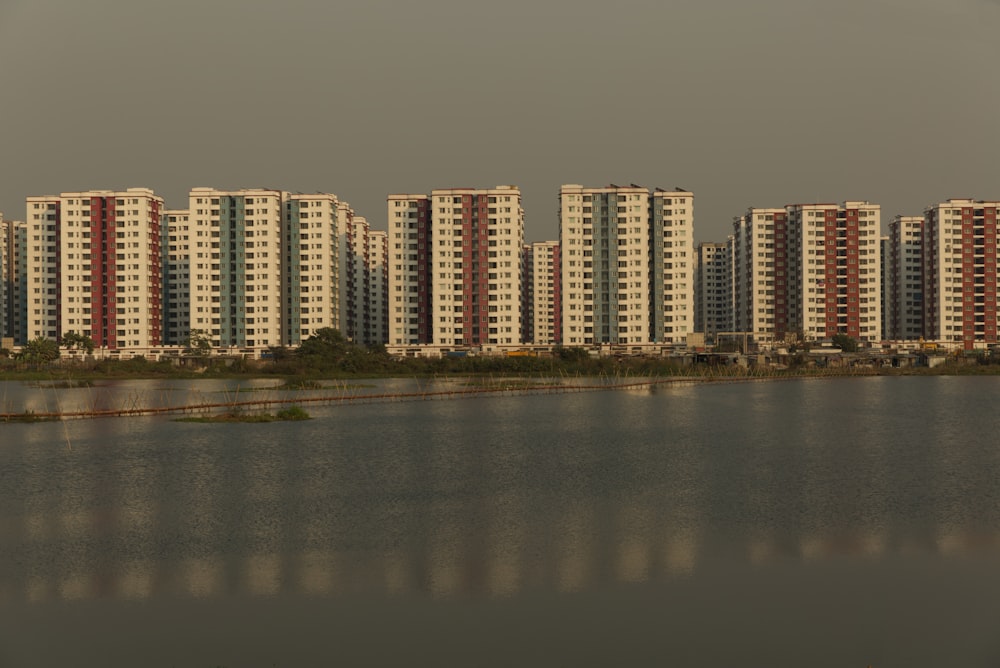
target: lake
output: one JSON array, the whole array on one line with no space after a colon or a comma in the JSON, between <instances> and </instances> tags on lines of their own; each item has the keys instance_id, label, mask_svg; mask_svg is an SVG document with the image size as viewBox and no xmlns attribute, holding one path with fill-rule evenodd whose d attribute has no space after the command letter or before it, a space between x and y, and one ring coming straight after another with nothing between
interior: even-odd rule
<instances>
[{"instance_id":1,"label":"lake","mask_svg":"<svg viewBox=\"0 0 1000 668\"><path fill-rule=\"evenodd\" d=\"M1000 666L1000 377L868 377L667 386L632 390L340 405L308 405L312 421L259 424L196 424L149 416L0 425L0 666L262 666L396 665L443 666ZM275 381L119 381L107 387L63 389L0 381L0 401L6 411L178 402L272 391ZM448 381L378 381L361 393L449 387Z\"/></svg>"}]
</instances>

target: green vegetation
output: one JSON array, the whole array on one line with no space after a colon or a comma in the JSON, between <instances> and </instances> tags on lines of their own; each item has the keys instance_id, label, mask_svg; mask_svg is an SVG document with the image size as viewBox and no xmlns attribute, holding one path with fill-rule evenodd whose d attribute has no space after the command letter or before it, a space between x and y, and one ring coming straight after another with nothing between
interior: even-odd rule
<instances>
[{"instance_id":1,"label":"green vegetation","mask_svg":"<svg viewBox=\"0 0 1000 668\"><path fill-rule=\"evenodd\" d=\"M95 347L95 343L89 336L79 334L73 331L69 331L64 333L59 342L61 346L67 349L67 351L74 351L78 350L89 354L93 353Z\"/></svg>"},{"instance_id":2,"label":"green vegetation","mask_svg":"<svg viewBox=\"0 0 1000 668\"><path fill-rule=\"evenodd\" d=\"M276 415L276 419L284 421L295 421L311 419L311 417L305 410L298 406L292 406L279 410Z\"/></svg>"},{"instance_id":3,"label":"green vegetation","mask_svg":"<svg viewBox=\"0 0 1000 668\"><path fill-rule=\"evenodd\" d=\"M856 353L859 349L858 342L853 338L845 334L836 334L831 339L832 343L846 353Z\"/></svg>"},{"instance_id":4,"label":"green vegetation","mask_svg":"<svg viewBox=\"0 0 1000 668\"><path fill-rule=\"evenodd\" d=\"M37 337L26 344L16 358L30 364L37 365L52 362L60 358L59 345L55 341L42 337Z\"/></svg>"},{"instance_id":5,"label":"green vegetation","mask_svg":"<svg viewBox=\"0 0 1000 668\"><path fill-rule=\"evenodd\" d=\"M189 332L187 339L184 344L185 348L185 354L191 356L206 356L210 354L212 350L212 342L208 335L204 330L198 329L194 329Z\"/></svg>"},{"instance_id":6,"label":"green vegetation","mask_svg":"<svg viewBox=\"0 0 1000 668\"><path fill-rule=\"evenodd\" d=\"M883 374L977 374L1000 373L1000 356L949 356L946 363L933 369L919 368L892 369L885 358L856 357L840 359L806 354L807 346L797 347L792 355L782 358L778 367L740 367L721 356L695 362L691 359L633 356L595 356L582 347L556 346L550 355L484 356L472 355L435 358L410 357L396 358L389 355L383 346L365 346L349 342L337 329L321 329L296 348L272 347L262 361L202 353L212 350L212 342L198 330L192 331L184 356L153 362L140 357L127 360L63 360L53 364L59 357L59 347L53 340L35 339L14 359L0 358L0 378L27 380L76 382L106 378L283 378L286 382L261 390L309 390L332 389L319 381L356 378L468 376L481 378L613 376L617 377L781 375L878 373ZM833 339L846 352L858 349L856 340L841 334ZM66 334L74 347L87 344Z\"/></svg>"}]
</instances>

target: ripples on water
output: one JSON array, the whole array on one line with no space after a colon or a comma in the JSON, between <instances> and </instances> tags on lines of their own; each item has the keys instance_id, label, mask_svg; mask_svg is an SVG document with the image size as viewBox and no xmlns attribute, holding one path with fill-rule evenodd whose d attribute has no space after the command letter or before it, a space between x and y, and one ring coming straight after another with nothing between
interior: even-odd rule
<instances>
[{"instance_id":1,"label":"ripples on water","mask_svg":"<svg viewBox=\"0 0 1000 668\"><path fill-rule=\"evenodd\" d=\"M734 665L770 661L780 665L926 665L962 656L980 666L1000 656L993 621L1000 621L1000 498L997 412L991 407L1000 378L867 378L668 387L644 390L309 408L316 419L302 423L205 425L139 418L0 425L0 621L11 630L0 651L0 665L56 665L70 655L95 658L73 665L99 665L98 652L114 646L123 664L170 658L182 665L324 665L323 656L401 664ZM6 387L3 395L37 407L53 401L51 391ZM89 631L60 646L42 641L55 624ZM191 389L127 383L120 392L174 395ZM134 645L107 628L113 623L148 642ZM233 393L231 386L201 384L194 393ZM94 393L70 390L62 404ZM328 619L332 630L313 629L317 619ZM233 649L241 628L245 649Z\"/></svg>"}]
</instances>

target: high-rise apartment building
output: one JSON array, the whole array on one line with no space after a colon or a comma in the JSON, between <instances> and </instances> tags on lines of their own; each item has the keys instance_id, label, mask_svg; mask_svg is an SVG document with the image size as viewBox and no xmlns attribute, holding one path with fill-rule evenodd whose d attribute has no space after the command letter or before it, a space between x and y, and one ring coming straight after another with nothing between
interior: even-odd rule
<instances>
[{"instance_id":1,"label":"high-rise apartment building","mask_svg":"<svg viewBox=\"0 0 1000 668\"><path fill-rule=\"evenodd\" d=\"M162 322L161 219L163 200L146 188L132 188L125 191L93 191L27 198L28 246L26 250L27 306L26 337L59 339L69 331L89 336L97 346L109 349L144 348L162 345Z\"/></svg>"},{"instance_id":2,"label":"high-rise apartment building","mask_svg":"<svg viewBox=\"0 0 1000 668\"><path fill-rule=\"evenodd\" d=\"M538 345L553 345L562 343L561 326L561 275L560 270L561 256L559 243L554 241L543 241L524 245L523 273L522 342Z\"/></svg>"},{"instance_id":3,"label":"high-rise apartment building","mask_svg":"<svg viewBox=\"0 0 1000 668\"><path fill-rule=\"evenodd\" d=\"M370 274L368 304L371 338L367 343L382 345L388 343L389 322L388 317L388 293L389 287L388 264L388 239L387 232L379 230L369 230L369 270Z\"/></svg>"},{"instance_id":4,"label":"high-rise apartment building","mask_svg":"<svg viewBox=\"0 0 1000 668\"><path fill-rule=\"evenodd\" d=\"M164 256L162 263L164 270L163 292L164 336L164 344L174 346L184 344L190 330L191 303L190 271L191 249L194 242L190 222L190 212L186 210L164 210L162 217L166 230L166 242L163 246Z\"/></svg>"},{"instance_id":5,"label":"high-rise apartment building","mask_svg":"<svg viewBox=\"0 0 1000 668\"><path fill-rule=\"evenodd\" d=\"M16 296L19 294L18 285L20 278L18 271L18 256L19 228L24 225L6 219L0 211L0 339L15 339L15 320L20 306Z\"/></svg>"},{"instance_id":6,"label":"high-rise apartment building","mask_svg":"<svg viewBox=\"0 0 1000 668\"><path fill-rule=\"evenodd\" d=\"M966 350L984 348L997 342L998 321L997 308L997 216L1000 202L965 199L950 199L925 209L923 235L923 326L925 339L959 344Z\"/></svg>"},{"instance_id":7,"label":"high-rise apartment building","mask_svg":"<svg viewBox=\"0 0 1000 668\"><path fill-rule=\"evenodd\" d=\"M8 281L7 288L7 314L6 337L13 340L14 345L24 345L27 341L27 285L28 281L27 264L28 227L23 221L6 221L6 242L7 246L6 261Z\"/></svg>"},{"instance_id":8,"label":"high-rise apartment building","mask_svg":"<svg viewBox=\"0 0 1000 668\"><path fill-rule=\"evenodd\" d=\"M170 281L176 292L170 296L171 304L177 307L174 330L181 344L191 332L203 332L217 347L250 349L299 344L322 328L341 329L340 301L342 249L353 213L348 206L330 193L304 194L265 189L226 191L197 187L190 192L188 211L172 213L177 229L171 228L171 254L170 266L188 280Z\"/></svg>"},{"instance_id":9,"label":"high-rise apartment building","mask_svg":"<svg viewBox=\"0 0 1000 668\"><path fill-rule=\"evenodd\" d=\"M354 215L349 205L328 193L302 194L283 193L285 217L281 259L283 325L281 329L282 345L298 345L321 329L330 328L339 330L343 333L342 286L344 247ZM269 269L269 263L262 258L254 258L257 271ZM256 313L256 318L263 318L264 314Z\"/></svg>"},{"instance_id":10,"label":"high-rise apartment building","mask_svg":"<svg viewBox=\"0 0 1000 668\"><path fill-rule=\"evenodd\" d=\"M880 245L880 206L868 202L848 201L843 204L798 204L788 206L789 244L789 265L797 271L795 289L790 291L790 319L807 340L820 339L845 334L857 340L876 344L882 339Z\"/></svg>"},{"instance_id":11,"label":"high-rise apartment building","mask_svg":"<svg viewBox=\"0 0 1000 668\"><path fill-rule=\"evenodd\" d=\"M562 258L562 332L564 344L571 346L607 344L684 343L694 324L693 303L694 290L693 196L690 192L657 190L653 192L639 186L588 188L578 185L564 185L560 192L560 242Z\"/></svg>"},{"instance_id":12,"label":"high-rise apartment building","mask_svg":"<svg viewBox=\"0 0 1000 668\"><path fill-rule=\"evenodd\" d=\"M905 216L897 215L889 224L888 248L883 279L885 299L887 328L885 334L886 338L896 340L915 340L923 336L923 255L922 250L924 220L922 216Z\"/></svg>"},{"instance_id":13,"label":"high-rise apartment building","mask_svg":"<svg viewBox=\"0 0 1000 668\"><path fill-rule=\"evenodd\" d=\"M698 245L696 254L695 307L695 331L710 334L727 331L733 331L732 316L732 241L723 243L705 242Z\"/></svg>"},{"instance_id":14,"label":"high-rise apartment building","mask_svg":"<svg viewBox=\"0 0 1000 668\"><path fill-rule=\"evenodd\" d=\"M749 333L758 345L769 346L784 339L787 333L794 330L792 323L794 315L790 289L795 284L796 267L789 254L788 212L783 208L760 208L750 207L744 215L734 219L732 248L733 256L732 280L733 300L732 322L735 331Z\"/></svg>"},{"instance_id":15,"label":"high-rise apartment building","mask_svg":"<svg viewBox=\"0 0 1000 668\"><path fill-rule=\"evenodd\" d=\"M681 344L686 343L687 335L694 331L694 313L695 251L693 238L694 198L691 192L680 189L672 191L656 188L651 195L650 232L652 244L651 262L649 268L652 275L651 296L651 342Z\"/></svg>"},{"instance_id":16,"label":"high-rise apartment building","mask_svg":"<svg viewBox=\"0 0 1000 668\"><path fill-rule=\"evenodd\" d=\"M518 344L521 338L521 256L524 216L519 189L513 186L499 186L492 189L437 189L428 196L400 194L388 196L390 287L390 343L395 345L428 343L464 347Z\"/></svg>"},{"instance_id":17,"label":"high-rise apartment building","mask_svg":"<svg viewBox=\"0 0 1000 668\"><path fill-rule=\"evenodd\" d=\"M650 271L653 253L650 219L651 199L648 189L637 186L621 187L613 185L603 188L586 188L580 185L563 185L560 192L560 243L564 251L562 272L564 342L570 346L605 344L636 344L652 341L652 307L653 278Z\"/></svg>"},{"instance_id":18,"label":"high-rise apartment building","mask_svg":"<svg viewBox=\"0 0 1000 668\"><path fill-rule=\"evenodd\" d=\"M394 345L414 345L431 343L432 337L430 324L431 312L431 266L430 262L431 242L431 197L420 194L395 194L387 197L388 214L389 330L389 344Z\"/></svg>"},{"instance_id":19,"label":"high-rise apartment building","mask_svg":"<svg viewBox=\"0 0 1000 668\"><path fill-rule=\"evenodd\" d=\"M259 348L282 345L285 322L282 267L286 263L283 253L287 247L291 254L291 243L284 243L284 197L281 191L260 189L253 190L221 191L210 188L193 188L189 195L190 246L187 259L189 275L188 317L182 319L190 332L207 336L215 347Z\"/></svg>"},{"instance_id":20,"label":"high-rise apartment building","mask_svg":"<svg viewBox=\"0 0 1000 668\"><path fill-rule=\"evenodd\" d=\"M341 320L343 324L343 333L356 343L375 344L385 343L383 310L385 302L382 292L387 285L384 277L379 283L379 275L385 276L384 252L385 234L370 230L370 225L364 217L354 216L346 226L344 270L342 274L342 303Z\"/></svg>"}]
</instances>

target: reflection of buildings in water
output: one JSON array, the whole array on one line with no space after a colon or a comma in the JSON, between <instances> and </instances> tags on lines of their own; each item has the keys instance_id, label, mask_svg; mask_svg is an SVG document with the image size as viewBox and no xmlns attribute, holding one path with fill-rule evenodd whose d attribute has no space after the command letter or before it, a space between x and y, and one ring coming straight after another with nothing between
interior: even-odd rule
<instances>
[{"instance_id":1,"label":"reflection of buildings in water","mask_svg":"<svg viewBox=\"0 0 1000 668\"><path fill-rule=\"evenodd\" d=\"M73 550L75 532L55 538L60 558L35 566L28 572L4 574L17 580L0 583L0 590L33 604L55 599L69 602L113 596L126 600L145 600L159 596L206 598L243 594L254 597L272 597L288 590L315 597L331 597L354 591L374 591L394 595L429 594L440 599L478 593L488 597L511 597L530 585L565 592L583 591L602 584L608 575L613 582L639 583L655 579L654 564L658 563L667 577L691 576L697 568L701 538L694 529L668 529L659 541L643 540L642 536L623 534L620 542L596 532L592 516L586 508L576 508L554 520L558 527L540 527L557 533L550 553L530 557L549 561L551 568L531 566L525 560L529 533L496 534L484 550L461 526L438 525L425 550L396 551L371 555L362 563L335 550L306 550L298 553L270 551L183 557L167 560L144 556L106 561L83 550ZM905 535L892 542L886 532L856 532L845 534L809 533L796 538L794 553L784 549L771 535L748 536L744 548L749 562L761 566L787 556L810 561L841 554L875 558L891 551L908 551L916 545ZM977 551L1000 551L1000 532L987 533L942 526L932 546L943 555L958 556ZM500 535L512 535L510 546L494 550ZM611 571L601 569L602 553L610 549ZM481 557L484 567L475 565Z\"/></svg>"},{"instance_id":2,"label":"reflection of buildings in water","mask_svg":"<svg viewBox=\"0 0 1000 668\"><path fill-rule=\"evenodd\" d=\"M520 469L495 493L469 497L439 482L443 500L417 502L380 500L375 508L359 506L357 487L330 489L331 481L309 474L310 463L302 462L302 487L289 483L290 460L267 458L244 466L244 485L235 485L214 454L186 453L182 472L167 471L144 456L112 464L111 488L97 488L79 472L59 471L55 479L47 476L27 447L25 474L20 480L23 513L5 518L4 546L43 558L0 573L0 596L35 603L56 599L75 601L112 596L132 601L175 595L202 599L236 595L268 597L291 591L317 597L333 597L352 591L373 591L396 595L511 597L532 587L574 593L614 582L641 583L664 577L690 576L697 570L712 515L710 493L697 483L707 464L702 460L685 462L684 472L656 494L628 494L607 500L584 488L537 496L517 480ZM837 554L878 557L912 543L952 557L983 550L1000 551L1000 533L976 530L970 509L961 508L922 541L890 532L892 517L883 504L851 500L864 522L846 528L837 523L833 476L813 476L798 532L749 526L741 553L753 564L765 564L785 555L813 561ZM455 473L443 465L452 452L440 454L430 471L446 480ZM813 453L803 466L814 469L834 455ZM774 501L761 495L753 498L763 515ZM476 465L456 454L457 466ZM772 481L773 470L761 470L758 475Z\"/></svg>"},{"instance_id":3,"label":"reflection of buildings in water","mask_svg":"<svg viewBox=\"0 0 1000 668\"><path fill-rule=\"evenodd\" d=\"M591 507L583 502L570 506L564 510L553 528L556 534L555 544L555 584L558 589L565 592L575 592L585 590L586 584L594 579L595 560L599 558L597 554L596 523Z\"/></svg>"},{"instance_id":4,"label":"reflection of buildings in water","mask_svg":"<svg viewBox=\"0 0 1000 668\"><path fill-rule=\"evenodd\" d=\"M393 552L385 555L382 580L386 593L393 595L400 595L416 589L416 585L412 576L413 569L410 558L404 553Z\"/></svg>"},{"instance_id":5,"label":"reflection of buildings in water","mask_svg":"<svg viewBox=\"0 0 1000 668\"><path fill-rule=\"evenodd\" d=\"M798 541L799 547L799 552L802 558L808 560L820 558L827 553L827 544L824 536L815 534L805 534L800 536Z\"/></svg>"},{"instance_id":6,"label":"reflection of buildings in water","mask_svg":"<svg viewBox=\"0 0 1000 668\"><path fill-rule=\"evenodd\" d=\"M275 596L282 590L282 560L280 555L272 553L267 554L252 554L244 557L242 566L242 570L244 590L252 596Z\"/></svg>"},{"instance_id":7,"label":"reflection of buildings in water","mask_svg":"<svg viewBox=\"0 0 1000 668\"><path fill-rule=\"evenodd\" d=\"M524 586L525 554L528 548L528 535L530 523L527 499L520 492L502 492L493 497L487 520L488 524L484 550L485 568L485 589L488 595L495 597L511 596Z\"/></svg>"},{"instance_id":8,"label":"reflection of buildings in water","mask_svg":"<svg viewBox=\"0 0 1000 668\"><path fill-rule=\"evenodd\" d=\"M664 555L663 560L667 574L674 576L689 576L694 573L697 562L699 547L699 535L695 530L688 528L675 531L668 536L664 544Z\"/></svg>"},{"instance_id":9,"label":"reflection of buildings in water","mask_svg":"<svg viewBox=\"0 0 1000 668\"><path fill-rule=\"evenodd\" d=\"M861 553L870 557L875 557L883 555L887 549L888 539L887 533L884 528L872 527L865 528L858 532L858 543Z\"/></svg>"},{"instance_id":10,"label":"reflection of buildings in water","mask_svg":"<svg viewBox=\"0 0 1000 668\"><path fill-rule=\"evenodd\" d=\"M222 595L225 578L225 567L222 560L218 555L204 557L194 557L183 559L178 566L180 583L183 591L188 595L195 598L209 598Z\"/></svg>"},{"instance_id":11,"label":"reflection of buildings in water","mask_svg":"<svg viewBox=\"0 0 1000 668\"><path fill-rule=\"evenodd\" d=\"M427 553L428 585L430 593L436 597L442 598L454 596L464 591L466 565L469 558L464 549L468 544L466 532L457 520L464 507L462 503L455 501L434 503L429 513L432 524L428 529Z\"/></svg>"},{"instance_id":12,"label":"reflection of buildings in water","mask_svg":"<svg viewBox=\"0 0 1000 668\"><path fill-rule=\"evenodd\" d=\"M54 596L52 590L53 583L49 580L45 578L36 576L28 576L25 583L25 600L30 603L42 603Z\"/></svg>"},{"instance_id":13,"label":"reflection of buildings in water","mask_svg":"<svg viewBox=\"0 0 1000 668\"><path fill-rule=\"evenodd\" d=\"M57 583L58 594L60 598L66 601L74 601L92 598L94 594L93 574L85 571L73 571L62 576Z\"/></svg>"},{"instance_id":14,"label":"reflection of buildings in water","mask_svg":"<svg viewBox=\"0 0 1000 668\"><path fill-rule=\"evenodd\" d=\"M762 565L772 560L780 554L778 547L771 536L759 535L749 537L747 551L748 558L750 563L756 566Z\"/></svg>"},{"instance_id":15,"label":"reflection of buildings in water","mask_svg":"<svg viewBox=\"0 0 1000 668\"><path fill-rule=\"evenodd\" d=\"M971 550L978 551L984 550L995 551L1000 550L1000 532L980 529L971 529L963 531L957 527L947 525L936 528L934 539L934 546L941 555L955 555L967 553Z\"/></svg>"},{"instance_id":16,"label":"reflection of buildings in water","mask_svg":"<svg viewBox=\"0 0 1000 668\"><path fill-rule=\"evenodd\" d=\"M635 583L647 581L650 576L651 549L650 540L655 535L654 514L648 504L644 505L640 497L628 495L620 503L615 521L616 543L614 572L617 579L622 582Z\"/></svg>"},{"instance_id":17,"label":"reflection of buildings in water","mask_svg":"<svg viewBox=\"0 0 1000 668\"><path fill-rule=\"evenodd\" d=\"M650 561L649 547L644 541L632 538L624 541L618 545L617 556L617 577L621 582L636 583L643 582L649 579Z\"/></svg>"},{"instance_id":18,"label":"reflection of buildings in water","mask_svg":"<svg viewBox=\"0 0 1000 668\"><path fill-rule=\"evenodd\" d=\"M293 563L293 572L292 576L295 580L295 584L302 593L310 596L323 597L329 596L335 592L334 572L336 559L334 552L319 550L307 550L296 557L297 563Z\"/></svg>"},{"instance_id":19,"label":"reflection of buildings in water","mask_svg":"<svg viewBox=\"0 0 1000 668\"><path fill-rule=\"evenodd\" d=\"M155 563L147 559L127 562L122 568L118 581L118 590L123 599L140 600L149 598L153 595Z\"/></svg>"}]
</instances>

